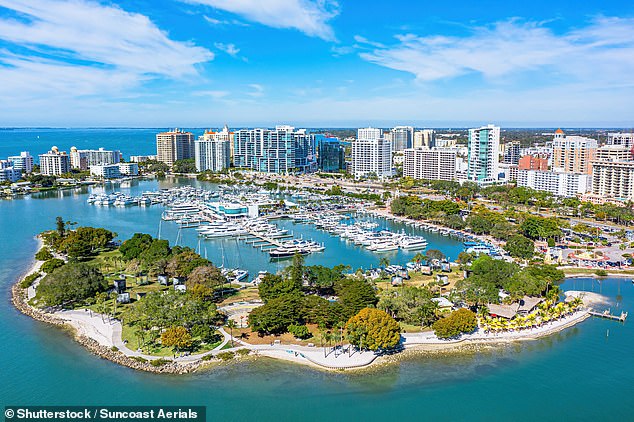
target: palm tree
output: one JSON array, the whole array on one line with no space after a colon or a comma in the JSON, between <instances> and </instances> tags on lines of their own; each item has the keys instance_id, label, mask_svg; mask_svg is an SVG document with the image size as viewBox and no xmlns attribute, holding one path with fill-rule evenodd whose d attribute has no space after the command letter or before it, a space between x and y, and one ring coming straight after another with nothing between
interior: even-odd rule
<instances>
[{"instance_id":1,"label":"palm tree","mask_svg":"<svg viewBox=\"0 0 634 422\"><path fill-rule=\"evenodd\" d=\"M231 344L233 348L234 346L233 329L236 328L236 323L233 319L229 319L226 324L226 325L230 330Z\"/></svg>"},{"instance_id":2,"label":"palm tree","mask_svg":"<svg viewBox=\"0 0 634 422\"><path fill-rule=\"evenodd\" d=\"M386 257L381 257L379 261L379 266L382 267L386 267L390 265L390 262L388 258Z\"/></svg>"}]
</instances>

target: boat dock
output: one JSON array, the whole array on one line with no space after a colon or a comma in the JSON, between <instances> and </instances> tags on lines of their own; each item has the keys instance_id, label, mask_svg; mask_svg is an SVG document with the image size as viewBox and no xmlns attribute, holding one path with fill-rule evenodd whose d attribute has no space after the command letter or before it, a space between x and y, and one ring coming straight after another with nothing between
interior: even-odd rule
<instances>
[{"instance_id":1,"label":"boat dock","mask_svg":"<svg viewBox=\"0 0 634 422\"><path fill-rule=\"evenodd\" d=\"M627 318L628 314L627 312L623 312L622 311L620 315L615 315L611 314L609 310L602 311L604 312L589 311L589 314L593 316L604 318L617 321L624 322L625 322L626 318Z\"/></svg>"}]
</instances>

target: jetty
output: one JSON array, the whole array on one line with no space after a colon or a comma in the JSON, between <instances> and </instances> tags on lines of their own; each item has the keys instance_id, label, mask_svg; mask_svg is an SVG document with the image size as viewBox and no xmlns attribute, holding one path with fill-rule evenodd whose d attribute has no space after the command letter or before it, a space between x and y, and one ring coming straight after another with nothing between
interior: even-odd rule
<instances>
[{"instance_id":1,"label":"jetty","mask_svg":"<svg viewBox=\"0 0 634 422\"><path fill-rule=\"evenodd\" d=\"M617 321L624 322L625 322L626 318L627 318L628 314L627 312L623 312L622 311L620 315L617 315L611 314L610 310L606 310L602 312L590 311L589 312L590 315L598 317Z\"/></svg>"}]
</instances>

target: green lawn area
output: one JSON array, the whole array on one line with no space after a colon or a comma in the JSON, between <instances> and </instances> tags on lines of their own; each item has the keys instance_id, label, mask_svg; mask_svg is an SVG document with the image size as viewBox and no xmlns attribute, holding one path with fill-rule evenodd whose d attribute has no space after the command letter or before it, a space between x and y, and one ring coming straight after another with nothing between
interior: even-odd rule
<instances>
[{"instance_id":1,"label":"green lawn area","mask_svg":"<svg viewBox=\"0 0 634 422\"><path fill-rule=\"evenodd\" d=\"M127 341L128 348L132 350L137 350L138 346L141 342L134 327L124 324L122 331L122 340ZM143 353L154 356L163 357L173 356L174 353L172 347L163 347L157 344L150 346L145 346L143 349ZM196 350L191 353L194 355L204 353L213 349L221 344L223 340L221 336L219 341L209 344L203 344ZM198 338L194 338L194 340L199 340Z\"/></svg>"},{"instance_id":2,"label":"green lawn area","mask_svg":"<svg viewBox=\"0 0 634 422\"><path fill-rule=\"evenodd\" d=\"M260 299L257 287L247 287L246 289L238 290L227 297L219 303L218 302L218 307L225 306L233 303L245 301L246 302Z\"/></svg>"},{"instance_id":3,"label":"green lawn area","mask_svg":"<svg viewBox=\"0 0 634 422\"><path fill-rule=\"evenodd\" d=\"M596 273L597 269L579 268L566 268L562 269L567 275L573 274L577 274L581 275L585 274L592 275ZM608 276L612 274L621 274L634 275L634 270L629 269L627 270L607 270Z\"/></svg>"}]
</instances>

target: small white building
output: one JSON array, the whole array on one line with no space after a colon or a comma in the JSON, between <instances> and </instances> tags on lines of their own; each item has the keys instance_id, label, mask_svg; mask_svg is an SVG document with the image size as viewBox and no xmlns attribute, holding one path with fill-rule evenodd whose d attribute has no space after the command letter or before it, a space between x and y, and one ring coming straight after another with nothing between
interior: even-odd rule
<instances>
[{"instance_id":1,"label":"small white building","mask_svg":"<svg viewBox=\"0 0 634 422\"><path fill-rule=\"evenodd\" d=\"M90 175L101 178L106 179L120 178L121 174L119 165L115 164L110 164L106 165L100 165L90 166Z\"/></svg>"},{"instance_id":2,"label":"small white building","mask_svg":"<svg viewBox=\"0 0 634 422\"><path fill-rule=\"evenodd\" d=\"M137 163L119 163L118 165L120 174L122 175L129 176L135 176L139 174L139 168Z\"/></svg>"}]
</instances>

